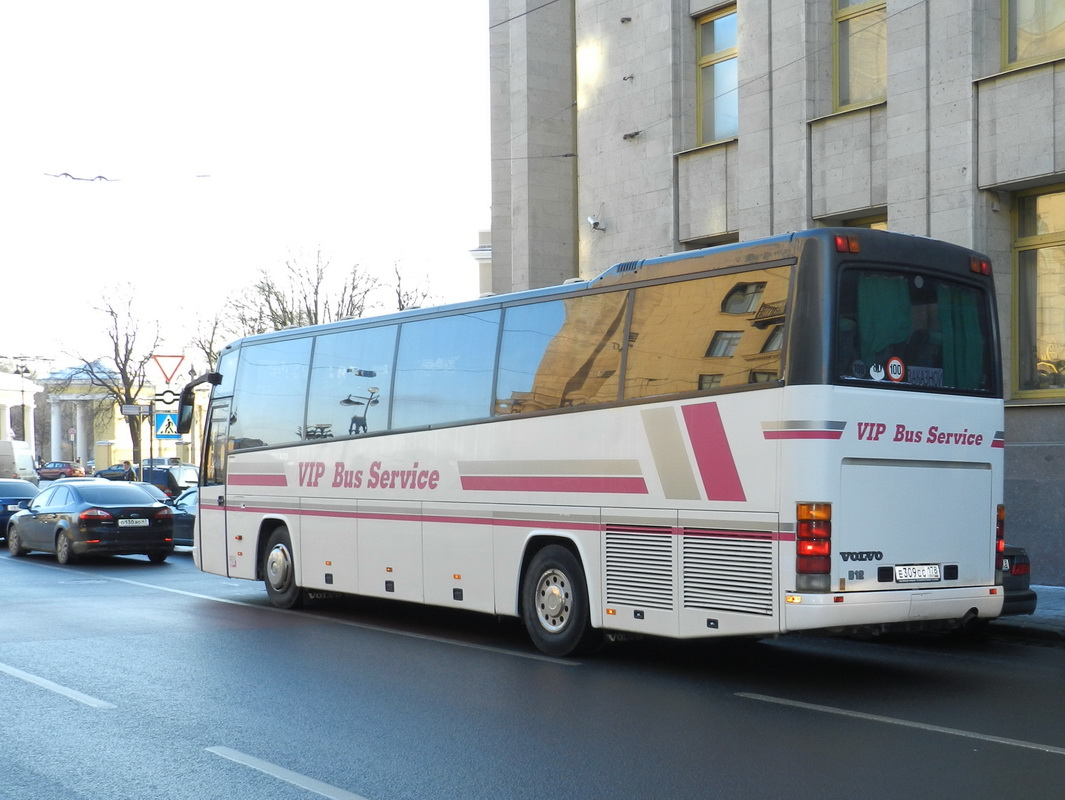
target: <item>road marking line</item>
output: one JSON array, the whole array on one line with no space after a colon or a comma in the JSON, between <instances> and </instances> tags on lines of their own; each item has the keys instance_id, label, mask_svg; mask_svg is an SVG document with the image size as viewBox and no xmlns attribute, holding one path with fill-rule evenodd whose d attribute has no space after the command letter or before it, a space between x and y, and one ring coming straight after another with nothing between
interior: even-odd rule
<instances>
[{"instance_id":1,"label":"road marking line","mask_svg":"<svg viewBox=\"0 0 1065 800\"><path fill-rule=\"evenodd\" d=\"M519 652L502 648L459 641L443 637L398 630L381 626L330 617L306 611L298 611L228 599L120 578L108 576L109 580L210 601L266 611L294 615L302 619L309 619L388 634L471 649L480 650L496 654L548 662L564 666L579 666L581 662L570 659L559 658L541 654Z\"/></svg>"},{"instance_id":2,"label":"road marking line","mask_svg":"<svg viewBox=\"0 0 1065 800\"><path fill-rule=\"evenodd\" d=\"M1065 748L984 734L953 728L929 724L815 704L752 693L740 693L735 695L743 698L870 721L940 733L1010 746L1036 750L1065 756Z\"/></svg>"},{"instance_id":3,"label":"road marking line","mask_svg":"<svg viewBox=\"0 0 1065 800\"><path fill-rule=\"evenodd\" d=\"M115 705L82 693L32 674L23 671L5 664L0 663L0 671L18 679L28 682L89 706L99 709L106 709L115 708Z\"/></svg>"},{"instance_id":4,"label":"road marking line","mask_svg":"<svg viewBox=\"0 0 1065 800\"><path fill-rule=\"evenodd\" d=\"M365 797L336 787L227 747L218 746L206 748L207 751L256 770L286 782L333 800L368 800Z\"/></svg>"},{"instance_id":5,"label":"road marking line","mask_svg":"<svg viewBox=\"0 0 1065 800\"><path fill-rule=\"evenodd\" d=\"M302 618L306 618L378 632L483 651L502 655L546 662L567 667L580 666L581 662L573 659L552 657L544 654L519 652L493 646L468 643L441 637L402 631L370 624L338 619L303 611L297 611L224 598L137 581L110 576L103 576L107 580L177 594L193 598L265 611L296 615ZM61 570L66 573L91 574L47 564L26 564L49 569ZM7 563L11 559L7 559L0 562Z\"/></svg>"}]
</instances>

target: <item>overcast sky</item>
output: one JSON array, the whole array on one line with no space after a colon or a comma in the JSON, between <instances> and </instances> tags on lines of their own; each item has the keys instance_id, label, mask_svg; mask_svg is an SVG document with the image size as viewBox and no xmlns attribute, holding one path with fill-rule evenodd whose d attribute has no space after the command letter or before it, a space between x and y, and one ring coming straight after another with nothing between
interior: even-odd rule
<instances>
[{"instance_id":1,"label":"overcast sky","mask_svg":"<svg viewBox=\"0 0 1065 800\"><path fill-rule=\"evenodd\" d=\"M252 282L261 268L276 268L291 258L312 262L319 246L335 268L356 263L387 272L397 260L413 281L430 274L430 290L444 301L477 296L476 266L469 254L489 220L488 0L376 2L364 0L129 2L34 2L6 2L0 10L0 93L5 131L0 139L0 243L4 306L0 314L0 357L44 355L69 362L65 354L92 356L105 347L97 305L132 290L143 319L161 321L166 353L179 352L198 316L211 316L227 296Z\"/></svg>"}]
</instances>

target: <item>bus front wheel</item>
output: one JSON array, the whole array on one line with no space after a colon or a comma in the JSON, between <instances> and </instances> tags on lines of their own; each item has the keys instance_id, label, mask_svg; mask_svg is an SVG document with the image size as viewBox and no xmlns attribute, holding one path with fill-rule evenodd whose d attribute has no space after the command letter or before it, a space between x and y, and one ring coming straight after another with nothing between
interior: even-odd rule
<instances>
[{"instance_id":1,"label":"bus front wheel","mask_svg":"<svg viewBox=\"0 0 1065 800\"><path fill-rule=\"evenodd\" d=\"M286 527L280 526L271 533L263 556L262 573L268 596L273 605L280 608L292 608L299 604L301 593L296 581L295 564L290 537Z\"/></svg>"},{"instance_id":2,"label":"bus front wheel","mask_svg":"<svg viewBox=\"0 0 1065 800\"><path fill-rule=\"evenodd\" d=\"M581 564L571 551L561 545L548 545L536 553L526 569L522 585L522 609L523 619L531 640L542 652L555 656L565 656L588 650L593 646L596 633L590 626L587 588Z\"/></svg>"}]
</instances>

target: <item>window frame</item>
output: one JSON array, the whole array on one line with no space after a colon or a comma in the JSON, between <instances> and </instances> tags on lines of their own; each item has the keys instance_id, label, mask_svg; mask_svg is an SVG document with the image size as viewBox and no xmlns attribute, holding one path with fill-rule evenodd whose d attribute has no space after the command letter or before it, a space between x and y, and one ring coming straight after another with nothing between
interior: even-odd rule
<instances>
[{"instance_id":1,"label":"window frame","mask_svg":"<svg viewBox=\"0 0 1065 800\"><path fill-rule=\"evenodd\" d=\"M1065 47L1059 50L1041 53L1037 55L1022 59L1010 60L1011 45L1015 43L1017 33L1012 21L1011 8L1018 0L1000 0L1001 14L1001 65L1003 70L1011 70L1023 68L1037 64L1050 62L1065 58Z\"/></svg>"},{"instance_id":2,"label":"window frame","mask_svg":"<svg viewBox=\"0 0 1065 800\"><path fill-rule=\"evenodd\" d=\"M887 10L887 0L868 0L841 7L842 0L833 0L832 36L833 40L833 95L834 107L837 112L867 107L887 102L887 55L885 45L884 59L881 65L885 92L879 96L843 103L841 99L842 80L841 63L841 29L844 24L874 13L883 12L886 40Z\"/></svg>"},{"instance_id":3,"label":"window frame","mask_svg":"<svg viewBox=\"0 0 1065 800\"><path fill-rule=\"evenodd\" d=\"M733 358L745 331L741 330L716 330L712 336L705 352L704 358ZM712 352L719 348L727 349L727 353L722 354Z\"/></svg>"},{"instance_id":4,"label":"window frame","mask_svg":"<svg viewBox=\"0 0 1065 800\"><path fill-rule=\"evenodd\" d=\"M1014 200L1011 263L1012 268L1011 283L1012 302L1011 317L1011 356L1010 381L1013 397L1020 399L1048 399L1059 398L1065 400L1065 387L1037 388L1024 388L1021 381L1023 358L1021 350L1025 342L1036 342L1038 338L1034 320L1023 320L1021 259L1023 253L1052 248L1065 248L1065 229L1049 233L1022 236L1021 200L1047 195L1065 195L1065 183L1016 193ZM1022 330L1030 324L1033 328L1030 336L1022 336Z\"/></svg>"},{"instance_id":5,"label":"window frame","mask_svg":"<svg viewBox=\"0 0 1065 800\"><path fill-rule=\"evenodd\" d=\"M738 15L737 4L731 4L695 18L696 90L696 140L699 147L738 139L739 129L738 23L737 17L737 42L735 46L716 51L711 54L703 55L702 40L704 27L728 16ZM704 69L726 63L731 60L735 60L737 71L736 82L733 89L737 96L736 131L720 136L713 136L717 131L707 135L703 128L706 104L706 90L703 77ZM712 96L709 100L713 101L716 97Z\"/></svg>"}]
</instances>

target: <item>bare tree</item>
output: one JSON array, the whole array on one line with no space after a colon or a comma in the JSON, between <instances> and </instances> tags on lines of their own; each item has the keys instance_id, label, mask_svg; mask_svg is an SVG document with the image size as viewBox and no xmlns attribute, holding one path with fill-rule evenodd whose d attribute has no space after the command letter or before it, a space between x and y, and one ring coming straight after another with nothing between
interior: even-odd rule
<instances>
[{"instance_id":1,"label":"bare tree","mask_svg":"<svg viewBox=\"0 0 1065 800\"><path fill-rule=\"evenodd\" d=\"M151 339L146 346L137 344L143 324L136 316L133 306L133 294L131 290L124 293L126 304L117 306L109 302L96 309L105 317L106 326L104 331L110 342L111 353L107 356L91 360L76 355L81 364L71 372L76 379L82 379L104 390L114 403L121 405L136 404L147 382L146 366L160 343L160 337L157 325ZM133 445L133 457L135 462L141 462L140 444L142 420L141 416L128 416L127 420ZM115 292L112 296L121 297L123 293Z\"/></svg>"},{"instance_id":2,"label":"bare tree","mask_svg":"<svg viewBox=\"0 0 1065 800\"><path fill-rule=\"evenodd\" d=\"M393 286L396 298L397 310L401 311L410 308L418 308L423 306L430 297L429 290L425 284L417 284L413 288L404 287L403 279L398 262L394 262L393 267L395 282Z\"/></svg>"},{"instance_id":3,"label":"bare tree","mask_svg":"<svg viewBox=\"0 0 1065 800\"><path fill-rule=\"evenodd\" d=\"M227 320L226 310L223 309L210 318L200 317L194 334L190 342L191 346L202 354L207 364L208 371L213 370L216 366L221 349L227 341L237 338L237 334Z\"/></svg>"},{"instance_id":4,"label":"bare tree","mask_svg":"<svg viewBox=\"0 0 1065 800\"><path fill-rule=\"evenodd\" d=\"M429 290L420 284L410 287L405 284L398 262L393 265L395 284L384 284L356 264L338 274L319 248L312 264L308 265L292 255L286 262L279 278L264 267L254 283L229 302L211 318L201 319L190 345L204 355L209 369L215 369L223 346L234 339L280 329L327 323L343 319L362 317L371 307L371 298L378 289L394 290L397 311L422 306L430 299Z\"/></svg>"},{"instance_id":5,"label":"bare tree","mask_svg":"<svg viewBox=\"0 0 1065 800\"><path fill-rule=\"evenodd\" d=\"M229 305L232 321L238 335L249 335L292 327L320 324L363 315L367 307L367 297L377 286L378 281L355 264L336 278L319 248L313 264L308 267L291 258L285 262L285 269L280 279L275 277L266 269L261 270L259 277L246 296L232 301Z\"/></svg>"}]
</instances>

